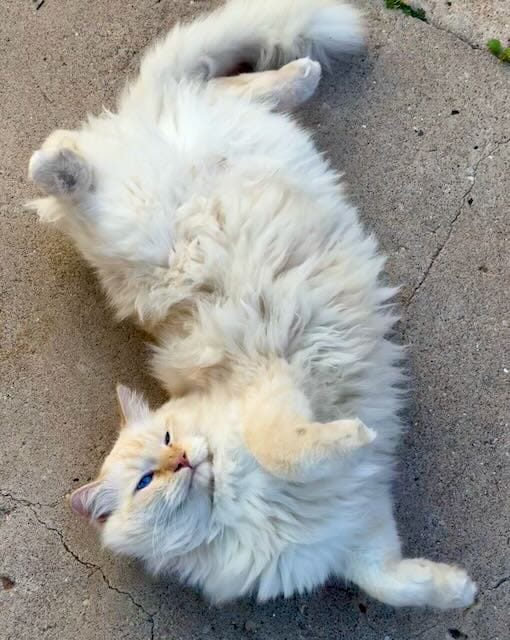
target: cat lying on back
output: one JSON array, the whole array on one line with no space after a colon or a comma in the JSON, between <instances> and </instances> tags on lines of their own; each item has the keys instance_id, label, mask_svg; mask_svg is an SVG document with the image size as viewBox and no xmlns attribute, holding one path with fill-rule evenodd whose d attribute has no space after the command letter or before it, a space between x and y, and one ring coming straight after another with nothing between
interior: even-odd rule
<instances>
[{"instance_id":1,"label":"cat lying on back","mask_svg":"<svg viewBox=\"0 0 510 640\"><path fill-rule=\"evenodd\" d=\"M119 437L95 481L77 490L71 498L73 508L96 523L107 548L142 560L152 572L174 573L187 583L201 588L215 603L252 593L261 600L308 591L337 575L354 582L372 596L394 606L468 607L477 589L463 569L422 559L403 559L392 510L391 488L394 451L400 435L400 348L384 338L395 320L389 301L395 291L379 285L382 263L374 239L364 233L354 209L347 201L337 177L306 134L285 113L312 95L319 81L322 61L361 44L361 30L357 11L333 0L234 0L207 17L174 29L145 55L138 78L122 93L117 112L90 118L76 131L55 131L30 160L30 176L49 196L33 202L42 220L54 222L70 236L97 273L120 319L130 317L156 338L151 367L172 399L152 412L142 397L122 386L117 391L123 419ZM246 62L257 72L231 76L232 70Z\"/></svg>"}]
</instances>

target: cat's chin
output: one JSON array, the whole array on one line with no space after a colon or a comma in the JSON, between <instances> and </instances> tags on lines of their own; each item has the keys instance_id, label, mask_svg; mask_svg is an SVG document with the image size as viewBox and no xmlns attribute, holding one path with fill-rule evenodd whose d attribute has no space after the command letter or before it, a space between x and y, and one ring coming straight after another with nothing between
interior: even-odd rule
<instances>
[{"instance_id":1,"label":"cat's chin","mask_svg":"<svg viewBox=\"0 0 510 640\"><path fill-rule=\"evenodd\" d=\"M206 439L200 436L194 436L187 441L187 446L188 458L192 469L183 470L184 473L191 473L189 489L201 489L212 493L213 472L212 455L208 447Z\"/></svg>"},{"instance_id":2,"label":"cat's chin","mask_svg":"<svg viewBox=\"0 0 510 640\"><path fill-rule=\"evenodd\" d=\"M212 464L208 459L201 462L193 469L191 481L191 488L197 488L204 489L212 494L213 488L213 480L214 480Z\"/></svg>"}]
</instances>

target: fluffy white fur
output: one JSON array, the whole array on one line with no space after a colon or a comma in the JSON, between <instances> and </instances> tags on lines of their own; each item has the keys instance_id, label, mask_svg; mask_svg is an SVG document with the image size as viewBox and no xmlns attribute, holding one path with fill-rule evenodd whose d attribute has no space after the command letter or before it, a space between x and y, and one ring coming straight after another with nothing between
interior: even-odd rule
<instances>
[{"instance_id":1,"label":"fluffy white fur","mask_svg":"<svg viewBox=\"0 0 510 640\"><path fill-rule=\"evenodd\" d=\"M215 603L251 593L262 599L312 590L333 575L354 581L371 595L392 605L468 606L472 603L477 588L462 569L421 559L402 559L389 496L394 451L400 432L400 348L384 338L395 319L389 301L394 291L381 286L378 279L383 263L373 238L365 234L335 175L303 130L278 109L294 106L314 92L320 75L319 62L362 43L358 12L333 0L236 0L191 25L177 26L145 55L138 78L125 89L116 112L90 118L78 131L55 131L31 159L30 175L50 195L33 203L42 220L54 222L70 236L98 274L119 317L131 317L156 337L152 368L172 398L157 411L150 411L142 398L123 389L118 393L125 424L96 481L73 494L74 509L100 522L103 541L110 549L142 559L153 572L175 572L183 581L201 588ZM260 73L235 79L221 78L241 63L248 63ZM150 486L134 491L141 475L156 472ZM184 452L193 468L178 468Z\"/></svg>"}]
</instances>

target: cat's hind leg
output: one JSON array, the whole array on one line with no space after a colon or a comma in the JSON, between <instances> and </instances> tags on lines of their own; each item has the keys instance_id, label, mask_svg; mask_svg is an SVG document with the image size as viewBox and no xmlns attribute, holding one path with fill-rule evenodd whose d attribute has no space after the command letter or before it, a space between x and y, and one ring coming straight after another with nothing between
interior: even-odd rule
<instances>
[{"instance_id":1,"label":"cat's hind leg","mask_svg":"<svg viewBox=\"0 0 510 640\"><path fill-rule=\"evenodd\" d=\"M36 210L41 220L55 224L74 241L81 253L96 271L120 319L130 317L150 333L165 318L172 306L189 300L201 285L208 272L203 252L195 238L176 239L174 220L178 209L167 214L163 206L154 207L150 192L146 194L135 179L117 180L117 193L122 199L118 206L114 198L100 191L97 184L105 181L98 168L90 162L82 145L79 131L58 130L52 133L30 160L29 173L31 180L49 196L29 203L29 207ZM198 198L185 204L189 217L204 217L202 200Z\"/></svg>"},{"instance_id":2,"label":"cat's hind leg","mask_svg":"<svg viewBox=\"0 0 510 640\"><path fill-rule=\"evenodd\" d=\"M477 588L464 569L456 566L420 558L401 558L400 543L388 498L379 499L379 504L374 506L373 514L381 513L381 503L388 502L387 506L379 521L375 517L365 528L366 533L357 540L356 547L349 556L344 576L358 585L371 596L391 606L428 606L443 609L468 607L474 603Z\"/></svg>"},{"instance_id":3,"label":"cat's hind leg","mask_svg":"<svg viewBox=\"0 0 510 640\"><path fill-rule=\"evenodd\" d=\"M215 78L209 82L217 87L239 95L243 95L255 100L271 102L277 110L290 110L299 106L313 95L318 85L321 75L321 67L319 63L308 58L301 58L285 65L279 69L252 73L246 73L229 77Z\"/></svg>"},{"instance_id":4,"label":"cat's hind leg","mask_svg":"<svg viewBox=\"0 0 510 640\"><path fill-rule=\"evenodd\" d=\"M79 152L76 142L76 136L74 132L65 130L55 130L46 140L41 148L33 153L29 165L29 176L31 180L39 185L48 195L71 198L77 197L91 188L92 178L92 171L90 166Z\"/></svg>"}]
</instances>

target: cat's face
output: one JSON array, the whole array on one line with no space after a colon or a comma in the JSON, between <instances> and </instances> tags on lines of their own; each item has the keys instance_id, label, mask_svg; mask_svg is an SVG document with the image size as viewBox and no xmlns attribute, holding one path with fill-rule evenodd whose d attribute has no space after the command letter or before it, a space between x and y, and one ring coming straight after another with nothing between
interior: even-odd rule
<instances>
[{"instance_id":1,"label":"cat's face","mask_svg":"<svg viewBox=\"0 0 510 640\"><path fill-rule=\"evenodd\" d=\"M119 402L124 419L118 439L104 463L97 480L75 491L71 498L71 505L76 512L89 518L100 527L103 543L114 551L142 559L155 571L173 556L188 552L202 543L208 534L212 497L212 470L207 444L204 438L193 434L192 421L175 420L171 411L163 410L152 412L142 398L124 387L118 387Z\"/></svg>"}]
</instances>

